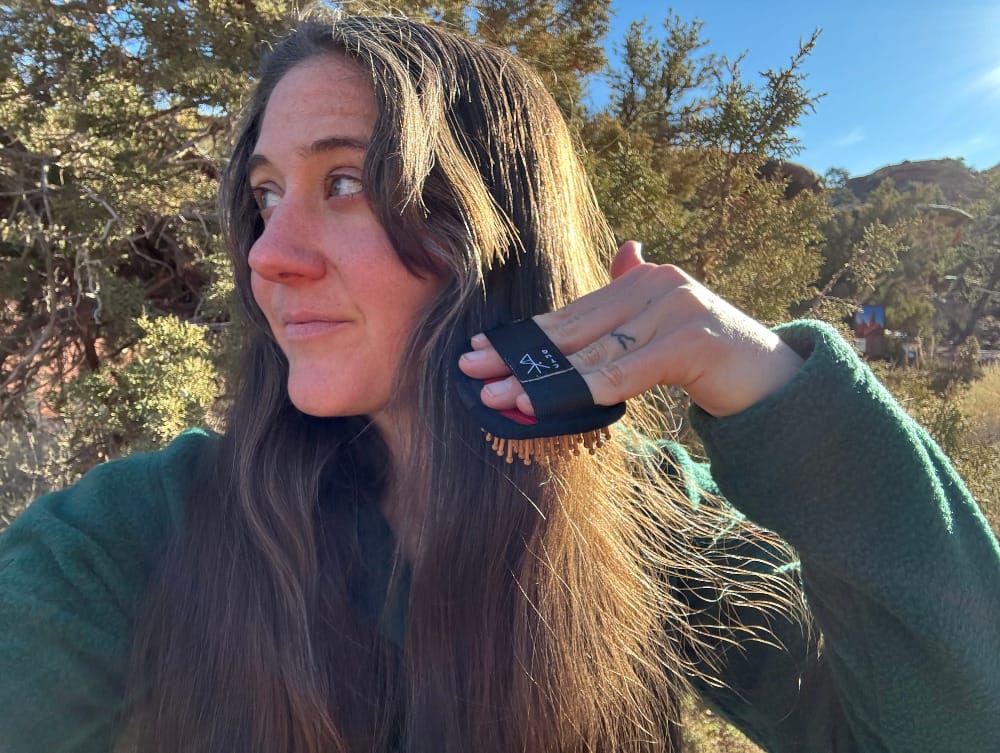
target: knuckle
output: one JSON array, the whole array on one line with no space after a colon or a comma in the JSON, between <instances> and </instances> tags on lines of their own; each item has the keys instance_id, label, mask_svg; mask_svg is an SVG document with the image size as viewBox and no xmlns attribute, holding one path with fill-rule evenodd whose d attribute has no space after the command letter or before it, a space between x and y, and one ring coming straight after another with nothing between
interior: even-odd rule
<instances>
[{"instance_id":1,"label":"knuckle","mask_svg":"<svg viewBox=\"0 0 1000 753\"><path fill-rule=\"evenodd\" d=\"M555 320L551 338L558 344L561 342L572 342L575 338L580 330L581 326L581 317L574 313L563 312L561 316Z\"/></svg>"},{"instance_id":2,"label":"knuckle","mask_svg":"<svg viewBox=\"0 0 1000 753\"><path fill-rule=\"evenodd\" d=\"M580 363L585 367L593 367L598 365L606 359L606 345L603 341L599 340L590 344L578 351L576 355Z\"/></svg>"},{"instance_id":3,"label":"knuckle","mask_svg":"<svg viewBox=\"0 0 1000 753\"><path fill-rule=\"evenodd\" d=\"M611 363L603 366L600 371L601 375L612 389L616 395L621 394L625 385L626 377L625 372L618 363Z\"/></svg>"},{"instance_id":4,"label":"knuckle","mask_svg":"<svg viewBox=\"0 0 1000 753\"><path fill-rule=\"evenodd\" d=\"M667 303L685 297L697 286L696 282L676 266L666 264L649 268L643 285L635 290L635 295L646 298L646 307Z\"/></svg>"},{"instance_id":5,"label":"knuckle","mask_svg":"<svg viewBox=\"0 0 1000 753\"><path fill-rule=\"evenodd\" d=\"M675 286L683 285L689 282L691 278L678 267L672 264L662 264L650 271L655 274L658 282Z\"/></svg>"},{"instance_id":6,"label":"knuckle","mask_svg":"<svg viewBox=\"0 0 1000 753\"><path fill-rule=\"evenodd\" d=\"M707 353L718 347L720 340L720 333L718 327L714 326L712 322L701 320L691 322L677 329L672 336L672 345L678 352L691 353Z\"/></svg>"},{"instance_id":7,"label":"knuckle","mask_svg":"<svg viewBox=\"0 0 1000 753\"><path fill-rule=\"evenodd\" d=\"M687 281L677 286L674 291L675 295L684 303L687 308L694 308L708 310L709 306L705 294L704 288L690 281Z\"/></svg>"}]
</instances>

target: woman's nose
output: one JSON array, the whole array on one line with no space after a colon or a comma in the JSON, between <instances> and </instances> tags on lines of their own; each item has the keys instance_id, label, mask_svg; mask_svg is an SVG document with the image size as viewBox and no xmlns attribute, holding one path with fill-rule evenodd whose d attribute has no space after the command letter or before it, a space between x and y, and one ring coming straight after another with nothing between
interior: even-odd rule
<instances>
[{"instance_id":1,"label":"woman's nose","mask_svg":"<svg viewBox=\"0 0 1000 753\"><path fill-rule=\"evenodd\" d=\"M270 281L291 284L298 280L308 280L321 278L325 271L325 260L319 245L320 235L307 216L290 204L283 203L273 210L265 225L264 230L251 247L248 258L248 264L253 272Z\"/></svg>"}]
</instances>

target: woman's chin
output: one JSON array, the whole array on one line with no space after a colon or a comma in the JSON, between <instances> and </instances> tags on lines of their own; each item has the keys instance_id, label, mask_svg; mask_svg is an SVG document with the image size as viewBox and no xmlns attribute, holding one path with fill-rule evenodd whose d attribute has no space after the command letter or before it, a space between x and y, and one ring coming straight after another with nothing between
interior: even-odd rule
<instances>
[{"instance_id":1,"label":"woman's chin","mask_svg":"<svg viewBox=\"0 0 1000 753\"><path fill-rule=\"evenodd\" d=\"M326 418L343 417L374 414L380 411L384 406L384 402L372 400L370 395L352 398L331 388L320 390L308 389L310 390L296 389L289 383L289 398L293 405L302 413L319 418Z\"/></svg>"}]
</instances>

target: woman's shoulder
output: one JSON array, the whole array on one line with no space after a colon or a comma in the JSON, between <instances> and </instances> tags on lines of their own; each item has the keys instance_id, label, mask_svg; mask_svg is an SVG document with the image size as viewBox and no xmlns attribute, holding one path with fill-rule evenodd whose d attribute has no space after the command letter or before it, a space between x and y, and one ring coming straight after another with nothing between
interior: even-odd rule
<instances>
[{"instance_id":1,"label":"woman's shoulder","mask_svg":"<svg viewBox=\"0 0 1000 753\"><path fill-rule=\"evenodd\" d=\"M192 431L183 433L162 450L135 454L94 467L75 484L37 499L0 536L0 648L5 670L0 681L0 750L62 750L70 739L76 742L74 750L110 750L113 721L120 710L127 661L129 625L166 544L184 518L186 502L193 485L201 482L220 441L208 432Z\"/></svg>"},{"instance_id":2,"label":"woman's shoulder","mask_svg":"<svg viewBox=\"0 0 1000 753\"><path fill-rule=\"evenodd\" d=\"M0 546L0 556L4 561L21 556L37 556L40 550L50 552L67 549L78 554L90 551L130 551L148 562L157 556L159 549L184 520L187 499L194 484L204 477L219 443L217 435L201 430L190 430L181 434L165 447L156 451L139 452L95 466L74 484L43 496L30 505L4 532Z\"/></svg>"},{"instance_id":3,"label":"woman's shoulder","mask_svg":"<svg viewBox=\"0 0 1000 753\"><path fill-rule=\"evenodd\" d=\"M79 482L67 491L85 498L97 497L106 505L127 508L134 507L143 508L146 515L152 512L149 506L160 506L172 525L178 525L184 519L187 499L196 483L203 482L211 466L220 442L219 435L202 429L191 429L182 433L162 449L135 453L97 466L83 476Z\"/></svg>"}]
</instances>

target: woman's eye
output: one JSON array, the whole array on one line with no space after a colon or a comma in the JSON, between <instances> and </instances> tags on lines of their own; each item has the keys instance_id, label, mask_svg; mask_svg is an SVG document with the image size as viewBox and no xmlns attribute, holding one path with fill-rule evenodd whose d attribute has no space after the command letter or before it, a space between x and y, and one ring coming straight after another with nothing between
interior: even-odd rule
<instances>
[{"instance_id":1,"label":"woman's eye","mask_svg":"<svg viewBox=\"0 0 1000 753\"><path fill-rule=\"evenodd\" d=\"M356 195L362 193L364 189L361 179L350 175L335 175L330 177L330 185L329 192L331 197L343 197Z\"/></svg>"},{"instance_id":2,"label":"woman's eye","mask_svg":"<svg viewBox=\"0 0 1000 753\"><path fill-rule=\"evenodd\" d=\"M259 209L262 211L274 208L277 204L279 200L278 194L269 188L263 187L253 188L253 195Z\"/></svg>"}]
</instances>

